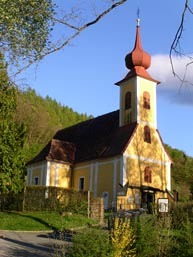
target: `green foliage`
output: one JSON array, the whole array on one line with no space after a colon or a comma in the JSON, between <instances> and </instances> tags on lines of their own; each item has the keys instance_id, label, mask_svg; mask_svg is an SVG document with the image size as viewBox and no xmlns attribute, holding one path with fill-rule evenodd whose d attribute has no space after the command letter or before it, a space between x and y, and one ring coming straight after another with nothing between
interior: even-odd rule
<instances>
[{"instance_id":1,"label":"green foliage","mask_svg":"<svg viewBox=\"0 0 193 257\"><path fill-rule=\"evenodd\" d=\"M15 120L16 110L16 95L17 89L10 82L8 78L6 70L6 66L4 62L3 56L1 54L0 59L0 132L1 130L0 137L0 193L18 193L23 189L24 179L25 164L24 159L23 147L25 136L25 127L23 123L18 124Z\"/></svg>"},{"instance_id":2,"label":"green foliage","mask_svg":"<svg viewBox=\"0 0 193 257\"><path fill-rule=\"evenodd\" d=\"M86 229L81 233L76 234L73 238L73 242L69 255L71 257L109 257L114 255L111 255L111 248L110 246L108 232L101 229L97 229L89 228L87 229Z\"/></svg>"},{"instance_id":3,"label":"green foliage","mask_svg":"<svg viewBox=\"0 0 193 257\"><path fill-rule=\"evenodd\" d=\"M191 222L190 221L188 217L186 220L186 221L183 222L178 230L174 230L173 233L173 239L172 243L173 243L170 253L169 257L174 257L178 256L183 257L192 257L193 255L193 223Z\"/></svg>"},{"instance_id":4,"label":"green foliage","mask_svg":"<svg viewBox=\"0 0 193 257\"><path fill-rule=\"evenodd\" d=\"M112 219L110 223L112 224L112 226L110 230L110 241L112 246L113 252L113 256L116 257L135 257L136 255L135 242L135 236L134 231L131 224L131 219L129 218L110 217L108 218Z\"/></svg>"},{"instance_id":5,"label":"green foliage","mask_svg":"<svg viewBox=\"0 0 193 257\"><path fill-rule=\"evenodd\" d=\"M183 201L191 200L189 199L192 198L193 200L193 158L189 156L188 156L182 151L177 149L173 149L173 148L167 145L165 145L168 152L171 157L173 162L171 171L172 179L172 186L173 190L175 190L179 192L179 199Z\"/></svg>"},{"instance_id":6,"label":"green foliage","mask_svg":"<svg viewBox=\"0 0 193 257\"><path fill-rule=\"evenodd\" d=\"M26 161L28 161L34 157L47 143L53 136L57 130L73 125L77 123L91 118L92 117L85 114L80 114L74 111L70 108L62 105L55 100L50 97L43 98L37 94L33 89L29 88L25 91L19 91L17 95L17 113L16 118L19 123L24 122L25 126L27 129L27 136L25 141L25 145Z\"/></svg>"},{"instance_id":7,"label":"green foliage","mask_svg":"<svg viewBox=\"0 0 193 257\"><path fill-rule=\"evenodd\" d=\"M173 206L171 214L163 216L149 215L142 215L134 222L135 226L136 235L136 239L137 257L169 257L180 256L188 257L193 256L193 226L192 211L193 203L181 203Z\"/></svg>"},{"instance_id":8,"label":"green foliage","mask_svg":"<svg viewBox=\"0 0 193 257\"><path fill-rule=\"evenodd\" d=\"M185 223L188 217L193 223L192 211L193 213L193 202L191 201L188 202L184 202L186 203L180 202L176 203L171 206L171 210L172 224L172 228L177 229L181 227L183 223Z\"/></svg>"},{"instance_id":9,"label":"green foliage","mask_svg":"<svg viewBox=\"0 0 193 257\"><path fill-rule=\"evenodd\" d=\"M156 216L150 215L145 216L144 214L144 216L140 216L136 221L135 225L136 241L136 246L137 256L140 257L156 257L158 252L157 242L158 238L158 231L156 228Z\"/></svg>"},{"instance_id":10,"label":"green foliage","mask_svg":"<svg viewBox=\"0 0 193 257\"><path fill-rule=\"evenodd\" d=\"M5 0L0 0L0 36L1 40L0 44L1 50L8 57L11 62L18 63L19 59L32 61L40 56L40 54L48 44L48 39L51 28L51 21L54 11L53 0L11 0L13 1Z\"/></svg>"}]
</instances>

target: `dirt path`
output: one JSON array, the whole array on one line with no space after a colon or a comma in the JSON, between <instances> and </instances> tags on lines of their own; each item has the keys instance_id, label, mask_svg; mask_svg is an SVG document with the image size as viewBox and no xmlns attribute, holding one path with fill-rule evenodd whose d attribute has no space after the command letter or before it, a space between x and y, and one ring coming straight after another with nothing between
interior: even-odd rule
<instances>
[{"instance_id":1,"label":"dirt path","mask_svg":"<svg viewBox=\"0 0 193 257\"><path fill-rule=\"evenodd\" d=\"M52 234L51 233L43 232L20 232L4 231L0 231L0 256L3 257L52 257L54 256L54 252L57 248L61 248L62 242L58 240L55 240Z\"/></svg>"}]
</instances>

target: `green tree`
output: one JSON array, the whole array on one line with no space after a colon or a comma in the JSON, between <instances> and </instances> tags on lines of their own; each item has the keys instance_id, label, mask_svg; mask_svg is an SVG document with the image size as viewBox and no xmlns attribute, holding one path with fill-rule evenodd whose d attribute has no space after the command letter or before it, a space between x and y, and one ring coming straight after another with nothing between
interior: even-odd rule
<instances>
[{"instance_id":1,"label":"green tree","mask_svg":"<svg viewBox=\"0 0 193 257\"><path fill-rule=\"evenodd\" d=\"M171 157L173 162L171 171L172 179L172 188L178 191L179 193L179 199L182 200L189 200L191 196L192 194L193 196L193 158L189 156L186 155L183 151L176 149L173 148L167 145L165 145Z\"/></svg>"},{"instance_id":2,"label":"green tree","mask_svg":"<svg viewBox=\"0 0 193 257\"><path fill-rule=\"evenodd\" d=\"M17 90L14 86L9 80L7 75L6 66L2 55L0 55L0 193L18 193L23 189L25 165L24 160L23 147L25 135L25 130L23 124L19 124L15 122L16 106L16 94Z\"/></svg>"},{"instance_id":3,"label":"green tree","mask_svg":"<svg viewBox=\"0 0 193 257\"><path fill-rule=\"evenodd\" d=\"M40 54L45 49L48 44L48 40L51 29L51 23L52 15L54 11L54 6L52 0L11 0L13 1L5 0L0 0L0 45L1 51L10 61L18 64L22 60L31 62L39 58Z\"/></svg>"}]
</instances>

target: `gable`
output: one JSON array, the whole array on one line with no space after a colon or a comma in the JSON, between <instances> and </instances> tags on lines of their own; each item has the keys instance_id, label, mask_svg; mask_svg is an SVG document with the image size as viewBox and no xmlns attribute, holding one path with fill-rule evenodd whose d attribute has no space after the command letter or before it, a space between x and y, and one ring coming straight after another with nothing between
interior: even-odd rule
<instances>
[{"instance_id":1,"label":"gable","mask_svg":"<svg viewBox=\"0 0 193 257\"><path fill-rule=\"evenodd\" d=\"M129 155L131 156L135 156L139 158L153 160L158 160L162 162L169 162L171 163L172 161L164 146L162 139L158 130L150 127L151 138L151 142L150 143L146 142L144 142L144 127L146 127L142 125L138 125L138 126L132 140L125 150L124 153Z\"/></svg>"}]
</instances>

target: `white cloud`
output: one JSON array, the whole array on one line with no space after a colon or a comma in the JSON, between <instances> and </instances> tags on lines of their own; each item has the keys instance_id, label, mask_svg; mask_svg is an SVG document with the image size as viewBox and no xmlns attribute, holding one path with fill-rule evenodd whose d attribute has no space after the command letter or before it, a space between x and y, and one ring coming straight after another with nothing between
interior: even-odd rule
<instances>
[{"instance_id":1,"label":"white cloud","mask_svg":"<svg viewBox=\"0 0 193 257\"><path fill-rule=\"evenodd\" d=\"M171 101L179 104L188 105L193 105L193 64L188 66L187 71L186 70L186 64L190 61L186 58L181 58L175 57L174 56L173 61L175 72L179 76L183 77L185 70L186 72L186 76L185 80L189 83L184 83L182 84L180 80L176 77L173 75L170 61L168 55L154 55L156 56L152 56L152 62L151 67L149 70L149 72L153 78L160 81L161 83L158 87L158 93L162 96L166 97Z\"/></svg>"}]
</instances>

